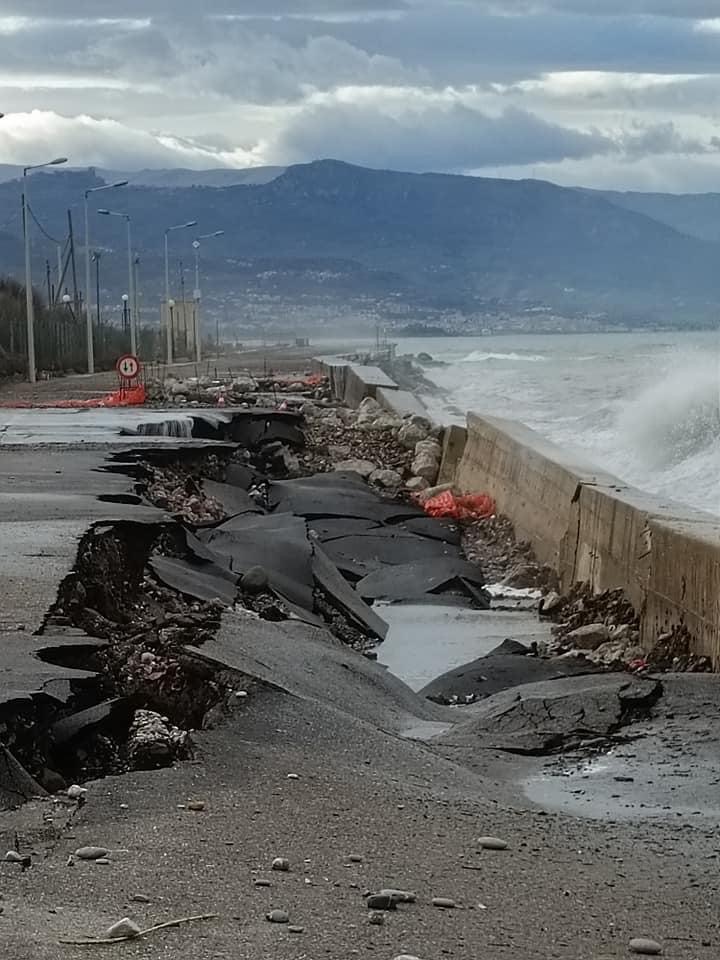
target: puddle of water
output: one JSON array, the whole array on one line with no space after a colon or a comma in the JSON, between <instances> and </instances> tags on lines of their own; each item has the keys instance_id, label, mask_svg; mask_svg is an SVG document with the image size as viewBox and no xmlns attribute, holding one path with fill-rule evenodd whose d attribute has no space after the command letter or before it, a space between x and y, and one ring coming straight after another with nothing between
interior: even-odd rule
<instances>
[{"instance_id":1,"label":"puddle of water","mask_svg":"<svg viewBox=\"0 0 720 960\"><path fill-rule=\"evenodd\" d=\"M720 809L717 802L717 786L720 781L720 766L716 763L676 763L658 750L657 755L643 759L625 747L605 755L565 769L548 770L525 781L523 788L528 799L540 806L577 817L615 821L652 818L686 817L689 821L720 818Z\"/></svg>"},{"instance_id":2,"label":"puddle of water","mask_svg":"<svg viewBox=\"0 0 720 960\"><path fill-rule=\"evenodd\" d=\"M376 604L377 613L389 624L388 634L383 644L377 648L379 661L414 690L419 690L432 680L450 670L484 656L506 639L512 638L527 643L549 636L549 627L540 623L534 613L523 611L514 612L493 610L485 611L431 604Z\"/></svg>"}]
</instances>

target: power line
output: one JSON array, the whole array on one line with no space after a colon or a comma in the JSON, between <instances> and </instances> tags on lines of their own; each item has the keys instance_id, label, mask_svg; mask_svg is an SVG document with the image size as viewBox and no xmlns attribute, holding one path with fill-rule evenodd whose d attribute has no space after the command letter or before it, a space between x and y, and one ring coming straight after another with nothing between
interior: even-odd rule
<instances>
[{"instance_id":1,"label":"power line","mask_svg":"<svg viewBox=\"0 0 720 960\"><path fill-rule=\"evenodd\" d=\"M56 245L60 245L61 241L58 240L50 235L45 229L38 219L37 219L31 206L30 207L29 203L27 208L33 221L38 228L47 239Z\"/></svg>"}]
</instances>

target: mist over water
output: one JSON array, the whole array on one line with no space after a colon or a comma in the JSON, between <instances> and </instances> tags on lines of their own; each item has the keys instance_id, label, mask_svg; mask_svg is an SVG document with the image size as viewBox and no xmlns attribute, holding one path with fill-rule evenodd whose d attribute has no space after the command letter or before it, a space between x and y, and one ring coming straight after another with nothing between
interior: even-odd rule
<instances>
[{"instance_id":1,"label":"mist over water","mask_svg":"<svg viewBox=\"0 0 720 960\"><path fill-rule=\"evenodd\" d=\"M520 420L561 445L578 450L601 467L631 484L720 515L720 335L716 333L651 333L420 339L400 340L399 353L426 352L449 366L429 369L427 375L450 393L446 401L428 400L438 419L463 423L466 410Z\"/></svg>"}]
</instances>

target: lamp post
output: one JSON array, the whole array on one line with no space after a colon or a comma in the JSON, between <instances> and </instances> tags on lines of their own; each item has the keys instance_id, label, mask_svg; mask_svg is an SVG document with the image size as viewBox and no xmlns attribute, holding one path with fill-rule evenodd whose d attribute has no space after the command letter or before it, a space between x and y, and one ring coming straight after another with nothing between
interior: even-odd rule
<instances>
[{"instance_id":1,"label":"lamp post","mask_svg":"<svg viewBox=\"0 0 720 960\"><path fill-rule=\"evenodd\" d=\"M201 241L220 237L224 235L224 230L220 230L200 236L193 241L193 246L195 253L195 285L194 290L195 312L195 335L196 361L199 365L201 361L201 315L200 311L201 303L200 270L199 264L200 256Z\"/></svg>"},{"instance_id":2,"label":"lamp post","mask_svg":"<svg viewBox=\"0 0 720 960\"><path fill-rule=\"evenodd\" d=\"M134 315L134 306L136 302L134 291L134 265L132 247L132 234L131 219L130 215L120 212L105 209L101 209L97 211L99 215L122 218L126 221L127 231L127 245L128 267L129 290L130 314L130 325L131 353L137 355L137 339L136 318Z\"/></svg>"},{"instance_id":3,"label":"lamp post","mask_svg":"<svg viewBox=\"0 0 720 960\"><path fill-rule=\"evenodd\" d=\"M61 165L67 162L67 158L61 157L44 163L23 167L23 182L22 205L24 241L26 301L28 377L30 383L36 383L36 366L34 328L34 302L32 284L31 253L31 239L29 217L28 186L29 182L28 175L31 171L51 166Z\"/></svg>"},{"instance_id":4,"label":"lamp post","mask_svg":"<svg viewBox=\"0 0 720 960\"><path fill-rule=\"evenodd\" d=\"M197 225L197 221L190 221L185 223L168 227L164 233L165 299L168 315L167 329L166 333L167 361L168 365L172 364L173 360L173 345L172 326L170 313L171 309L170 304L169 260L169 248L168 237L171 232L192 227Z\"/></svg>"},{"instance_id":5,"label":"lamp post","mask_svg":"<svg viewBox=\"0 0 720 960\"><path fill-rule=\"evenodd\" d=\"M172 363L174 332L174 311L175 303L174 299L168 299L166 303L167 305L167 319L168 339L167 343L168 349L168 354Z\"/></svg>"},{"instance_id":6,"label":"lamp post","mask_svg":"<svg viewBox=\"0 0 720 960\"><path fill-rule=\"evenodd\" d=\"M85 190L84 195L85 256L85 300L88 373L94 373L94 351L92 321L92 312L90 299L91 271L90 265L91 259L89 231L89 216L88 201L91 194L128 185L128 180L122 180Z\"/></svg>"}]
</instances>

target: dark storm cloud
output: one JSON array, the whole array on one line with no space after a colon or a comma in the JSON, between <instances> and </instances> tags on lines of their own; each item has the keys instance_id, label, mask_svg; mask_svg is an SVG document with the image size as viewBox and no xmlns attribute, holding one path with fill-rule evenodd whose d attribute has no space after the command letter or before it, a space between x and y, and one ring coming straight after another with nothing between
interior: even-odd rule
<instances>
[{"instance_id":1,"label":"dark storm cloud","mask_svg":"<svg viewBox=\"0 0 720 960\"><path fill-rule=\"evenodd\" d=\"M119 151L139 164L213 165L291 161L329 155L366 164L457 171L545 164L597 173L601 157L658 171L657 157L684 157L696 165L720 164L717 94L720 89L720 0L191 0L0 0L0 106L8 115L0 127L0 160L45 153L46 142L65 143L79 163ZM198 143L198 130L209 133Z\"/></svg>"}]
</instances>

